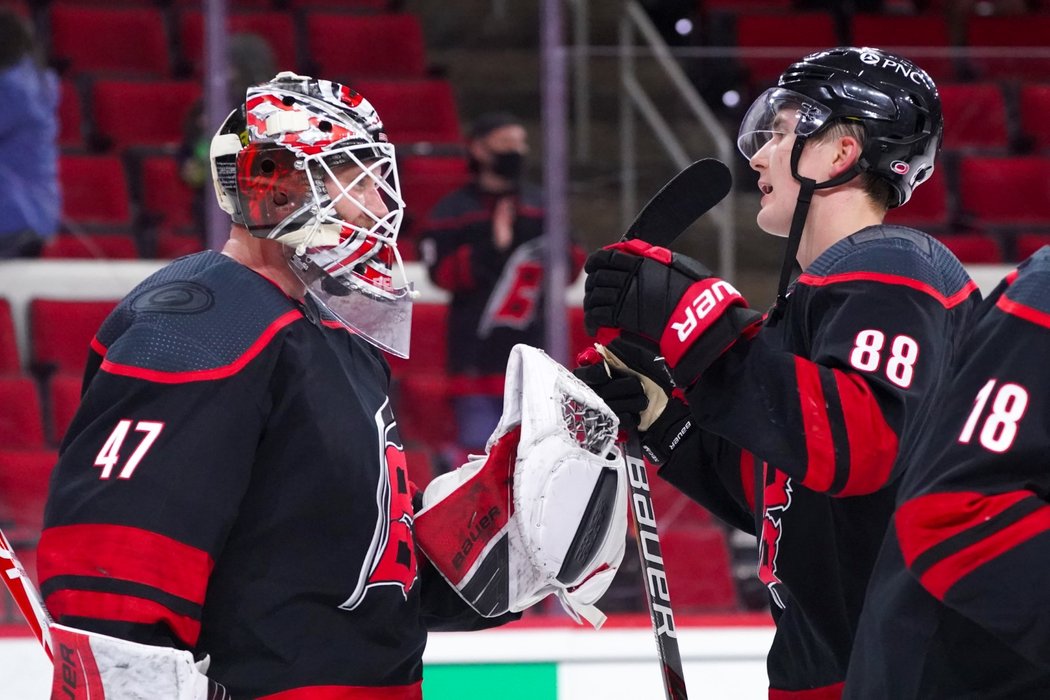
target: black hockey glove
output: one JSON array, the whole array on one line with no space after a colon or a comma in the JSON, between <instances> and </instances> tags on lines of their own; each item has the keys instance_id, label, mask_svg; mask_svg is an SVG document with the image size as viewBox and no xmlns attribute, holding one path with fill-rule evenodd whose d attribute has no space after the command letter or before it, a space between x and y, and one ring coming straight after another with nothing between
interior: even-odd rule
<instances>
[{"instance_id":1,"label":"black hockey glove","mask_svg":"<svg viewBox=\"0 0 1050 700\"><path fill-rule=\"evenodd\" d=\"M586 383L609 407L620 419L622 425L627 423L637 428L641 412L647 408L649 403L640 380L633 374L617 368L608 368L596 353L592 356L586 352L578 359L584 364L573 371L574 375ZM658 466L666 462L674 450L696 426L686 403L671 396L666 407L645 432L640 432L642 450L649 462Z\"/></svg>"},{"instance_id":2,"label":"black hockey glove","mask_svg":"<svg viewBox=\"0 0 1050 700\"><path fill-rule=\"evenodd\" d=\"M692 386L704 370L743 336L751 337L757 330L762 315L748 308L746 300L728 283L716 277L697 261L636 239L614 244L592 254L584 266L588 275L585 285L584 318L587 331L608 346L621 333L635 344L645 345L666 362L677 386L686 389ZM633 369L650 376L651 367L637 367L627 358L621 358Z\"/></svg>"}]
</instances>

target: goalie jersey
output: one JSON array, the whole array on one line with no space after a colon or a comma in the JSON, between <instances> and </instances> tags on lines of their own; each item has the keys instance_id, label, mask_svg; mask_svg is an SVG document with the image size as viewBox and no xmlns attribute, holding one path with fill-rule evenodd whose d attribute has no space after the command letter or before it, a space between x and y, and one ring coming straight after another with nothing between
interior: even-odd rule
<instances>
[{"instance_id":1,"label":"goalie jersey","mask_svg":"<svg viewBox=\"0 0 1050 700\"><path fill-rule=\"evenodd\" d=\"M849 674L846 696L853 699L903 700L937 698L975 698L1023 700L1046 698L1050 687L1050 607L1047 603L1050 532L1050 412L1046 358L1050 356L1050 250L1047 246L1009 275L983 304L950 384L942 395L930 425L906 456L910 465L901 485L899 503L873 575Z\"/></svg>"},{"instance_id":2,"label":"goalie jersey","mask_svg":"<svg viewBox=\"0 0 1050 700\"><path fill-rule=\"evenodd\" d=\"M142 283L112 312L93 340L79 408L63 442L52 480L37 557L42 593L57 622L137 642L176 647L212 657L208 676L225 685L234 698L420 698L421 658L428 627L464 629L500 623L479 619L416 553L412 531L413 507L403 449L387 394L389 369L379 352L324 315L311 301L297 302L261 276L220 254L204 252L174 262Z\"/></svg>"},{"instance_id":3,"label":"goalie jersey","mask_svg":"<svg viewBox=\"0 0 1050 700\"><path fill-rule=\"evenodd\" d=\"M793 285L781 320L768 322L752 340L739 342L705 373L687 396L693 419L699 427L658 473L728 523L759 537L759 576L767 589L777 630L767 661L771 698L823 700L840 697L867 581L894 505L895 487L902 466L896 457L904 432L919 427L933 408L931 400L956 352L956 340L980 294L958 261L945 248L924 233L896 226L868 227L836 243L818 257Z\"/></svg>"}]
</instances>

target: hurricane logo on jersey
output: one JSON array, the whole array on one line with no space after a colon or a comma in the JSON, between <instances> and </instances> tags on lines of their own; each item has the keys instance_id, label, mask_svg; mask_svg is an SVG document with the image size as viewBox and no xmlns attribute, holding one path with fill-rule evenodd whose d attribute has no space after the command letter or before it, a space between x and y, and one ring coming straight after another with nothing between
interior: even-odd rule
<instances>
[{"instance_id":1,"label":"hurricane logo on jersey","mask_svg":"<svg viewBox=\"0 0 1050 700\"><path fill-rule=\"evenodd\" d=\"M759 547L759 578L765 584L775 604L782 609L786 607L780 592L782 584L777 572L777 561L782 535L782 516L790 508L792 500L792 486L791 479L781 471L773 469L771 482L767 479L763 495L763 506L764 510L763 525ZM768 475L768 465L763 464L764 473Z\"/></svg>"},{"instance_id":2,"label":"hurricane logo on jersey","mask_svg":"<svg viewBox=\"0 0 1050 700\"><path fill-rule=\"evenodd\" d=\"M381 453L379 460L380 470L377 481L376 499L378 514L371 546L358 578L358 582L354 592L340 607L347 610L354 610L374 586L398 586L406 599L416 580L417 570L413 531L414 515L406 460L403 447L388 400L375 415Z\"/></svg>"}]
</instances>

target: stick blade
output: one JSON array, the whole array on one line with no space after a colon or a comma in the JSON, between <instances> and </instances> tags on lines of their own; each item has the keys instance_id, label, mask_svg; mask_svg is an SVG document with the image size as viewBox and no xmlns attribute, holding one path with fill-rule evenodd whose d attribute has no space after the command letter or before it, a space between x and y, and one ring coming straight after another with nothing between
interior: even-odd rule
<instances>
[{"instance_id":1,"label":"stick blade","mask_svg":"<svg viewBox=\"0 0 1050 700\"><path fill-rule=\"evenodd\" d=\"M627 230L624 239L641 239L654 245L667 247L689 226L701 216L723 200L732 187L732 178L729 168L721 161L711 158L699 160L686 167L650 199Z\"/></svg>"}]
</instances>

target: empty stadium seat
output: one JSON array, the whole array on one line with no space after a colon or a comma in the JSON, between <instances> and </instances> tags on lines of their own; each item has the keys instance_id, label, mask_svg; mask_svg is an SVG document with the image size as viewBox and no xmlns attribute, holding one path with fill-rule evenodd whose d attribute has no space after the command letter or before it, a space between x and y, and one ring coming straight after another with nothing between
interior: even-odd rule
<instances>
[{"instance_id":1,"label":"empty stadium seat","mask_svg":"<svg viewBox=\"0 0 1050 700\"><path fill-rule=\"evenodd\" d=\"M970 217L971 223L983 225L1012 224L1033 224L1050 225L1050 158L1027 156L1023 157L966 157L961 160L960 169L959 196L964 213Z\"/></svg>"},{"instance_id":2,"label":"empty stadium seat","mask_svg":"<svg viewBox=\"0 0 1050 700\"><path fill-rule=\"evenodd\" d=\"M401 162L398 169L403 198L406 204L406 217L407 223L402 232L404 238L411 239L417 234L430 211L441 198L464 185L471 179L465 158L461 157L408 157ZM415 245L400 246L401 254L408 259L415 259Z\"/></svg>"},{"instance_id":3,"label":"empty stadium seat","mask_svg":"<svg viewBox=\"0 0 1050 700\"><path fill-rule=\"evenodd\" d=\"M412 374L399 377L394 395L394 409L399 425L402 438L409 443L426 445L436 449L456 442L457 430L451 397L454 385L446 374Z\"/></svg>"},{"instance_id":4,"label":"empty stadium seat","mask_svg":"<svg viewBox=\"0 0 1050 700\"><path fill-rule=\"evenodd\" d=\"M851 45L861 47L877 47L907 57L928 73L937 83L954 79L956 75L954 63L947 55L923 55L931 49L946 49L951 46L947 22L942 14L910 15L871 14L861 13L853 16L851 22Z\"/></svg>"},{"instance_id":5,"label":"empty stadium seat","mask_svg":"<svg viewBox=\"0 0 1050 700\"><path fill-rule=\"evenodd\" d=\"M1031 47L1050 48L1050 15L1033 13L1019 15L969 16L967 27L967 44L970 49L970 61L981 78L1024 78L1044 81L1050 73L1050 58L1035 55L1025 49Z\"/></svg>"},{"instance_id":6,"label":"empty stadium seat","mask_svg":"<svg viewBox=\"0 0 1050 700\"><path fill-rule=\"evenodd\" d=\"M155 257L163 259L171 259L202 251L205 248L203 238L199 233L183 233L163 230L157 235Z\"/></svg>"},{"instance_id":7,"label":"empty stadium seat","mask_svg":"<svg viewBox=\"0 0 1050 700\"><path fill-rule=\"evenodd\" d=\"M1021 84L1019 98L1020 124L1022 134L1031 140L1031 144L1034 148L1045 151L1050 150L1050 102L1050 84Z\"/></svg>"},{"instance_id":8,"label":"empty stadium seat","mask_svg":"<svg viewBox=\"0 0 1050 700\"><path fill-rule=\"evenodd\" d=\"M41 299L31 299L29 307L29 333L31 358L33 365L44 371L51 370L80 376L85 368L89 345L100 325L116 305L117 301L105 301Z\"/></svg>"},{"instance_id":9,"label":"empty stadium seat","mask_svg":"<svg viewBox=\"0 0 1050 700\"><path fill-rule=\"evenodd\" d=\"M386 10L396 3L391 0L289 0L289 6L293 9L315 9L365 11L381 12Z\"/></svg>"},{"instance_id":10,"label":"empty stadium seat","mask_svg":"<svg viewBox=\"0 0 1050 700\"><path fill-rule=\"evenodd\" d=\"M10 304L6 298L0 298L0 375L20 373L21 365L16 334Z\"/></svg>"},{"instance_id":11,"label":"empty stadium seat","mask_svg":"<svg viewBox=\"0 0 1050 700\"><path fill-rule=\"evenodd\" d=\"M81 224L98 224L115 226L130 225L130 208L127 181L122 161L114 156L66 155L59 157L59 174L62 191L62 216Z\"/></svg>"},{"instance_id":12,"label":"empty stadium seat","mask_svg":"<svg viewBox=\"0 0 1050 700\"><path fill-rule=\"evenodd\" d=\"M227 26L230 33L242 32L255 34L266 40L272 50L278 70L296 70L299 64L297 43L296 39L298 35L292 15L286 12L272 11L234 11L229 13ZM189 11L181 14L179 21L180 53L195 74L199 74L204 61L204 26L203 13L196 11Z\"/></svg>"},{"instance_id":13,"label":"empty stadium seat","mask_svg":"<svg viewBox=\"0 0 1050 700\"><path fill-rule=\"evenodd\" d=\"M62 80L61 85L60 101L58 110L59 126L58 142L61 147L68 148L76 148L84 145L84 137L82 125L83 110L80 96L75 84L69 80Z\"/></svg>"},{"instance_id":14,"label":"empty stadium seat","mask_svg":"<svg viewBox=\"0 0 1050 700\"><path fill-rule=\"evenodd\" d=\"M139 173L143 212L166 229L181 229L197 227L198 223L195 219L194 203L195 193L183 180L180 175L178 162L174 156L161 155L143 157L139 162Z\"/></svg>"},{"instance_id":15,"label":"empty stadium seat","mask_svg":"<svg viewBox=\"0 0 1050 700\"><path fill-rule=\"evenodd\" d=\"M25 449L44 447L44 437L42 411L40 399L35 382L27 376L17 375L0 376L0 404L5 408L0 413L0 447Z\"/></svg>"},{"instance_id":16,"label":"empty stadium seat","mask_svg":"<svg viewBox=\"0 0 1050 700\"><path fill-rule=\"evenodd\" d=\"M419 490L423 490L436 475L435 471L434 462L430 450L424 447L414 449L406 448L404 452L410 480Z\"/></svg>"},{"instance_id":17,"label":"empty stadium seat","mask_svg":"<svg viewBox=\"0 0 1050 700\"><path fill-rule=\"evenodd\" d=\"M362 94L377 110L390 140L397 144L419 142L462 143L462 136L455 98L450 84L443 80L427 80L381 81L356 81L350 85Z\"/></svg>"},{"instance_id":18,"label":"empty stadium seat","mask_svg":"<svg viewBox=\"0 0 1050 700\"><path fill-rule=\"evenodd\" d=\"M59 445L67 430L80 403L82 379L79 375L60 373L50 378L48 385L49 433L47 437L49 442L55 446Z\"/></svg>"},{"instance_id":19,"label":"empty stadium seat","mask_svg":"<svg viewBox=\"0 0 1050 700\"><path fill-rule=\"evenodd\" d=\"M410 360L387 356L393 373L396 377L407 374L439 374L444 375L447 371L447 322L448 308L446 304L436 303L414 303L412 311L412 326L410 352Z\"/></svg>"},{"instance_id":20,"label":"empty stadium seat","mask_svg":"<svg viewBox=\"0 0 1050 700\"><path fill-rule=\"evenodd\" d=\"M944 131L943 148L948 149L997 149L1005 152L1009 144L1008 120L1005 100L999 85L994 83L938 85L938 90L940 94L944 119Z\"/></svg>"},{"instance_id":21,"label":"empty stadium seat","mask_svg":"<svg viewBox=\"0 0 1050 700\"><path fill-rule=\"evenodd\" d=\"M936 236L963 264L1001 264L1004 260L1002 248L997 238L989 234L979 233L950 233Z\"/></svg>"},{"instance_id":22,"label":"empty stadium seat","mask_svg":"<svg viewBox=\"0 0 1050 700\"><path fill-rule=\"evenodd\" d=\"M128 234L101 234L93 233L77 234L59 233L48 241L42 250L41 257L50 259L65 258L112 259L136 259L140 256L134 238Z\"/></svg>"},{"instance_id":23,"label":"empty stadium seat","mask_svg":"<svg viewBox=\"0 0 1050 700\"><path fill-rule=\"evenodd\" d=\"M1016 259L1018 262L1026 259L1044 246L1050 245L1050 233L1022 233L1016 237Z\"/></svg>"},{"instance_id":24,"label":"empty stadium seat","mask_svg":"<svg viewBox=\"0 0 1050 700\"><path fill-rule=\"evenodd\" d=\"M161 10L155 7L110 7L59 2L53 5L50 12L51 55L61 64L66 64L73 73L108 73L146 76L156 78L168 77L171 65L167 36Z\"/></svg>"},{"instance_id":25,"label":"empty stadium seat","mask_svg":"<svg viewBox=\"0 0 1050 700\"><path fill-rule=\"evenodd\" d=\"M750 82L754 85L762 87L773 84L782 71L790 64L809 52L828 47L840 45L831 14L824 12L795 12L790 14L752 13L738 15L736 22L736 36L741 62L748 70Z\"/></svg>"},{"instance_id":26,"label":"empty stadium seat","mask_svg":"<svg viewBox=\"0 0 1050 700\"><path fill-rule=\"evenodd\" d=\"M928 180L913 190L912 198L903 206L891 209L887 213L885 222L922 229L946 227L950 222L952 217L949 202L949 197L943 160L936 168Z\"/></svg>"},{"instance_id":27,"label":"empty stadium seat","mask_svg":"<svg viewBox=\"0 0 1050 700\"><path fill-rule=\"evenodd\" d=\"M674 603L676 612L690 613L728 612L737 609L737 598L730 568L728 551L722 530L715 526L699 527L667 528L661 530L660 539L668 581L669 592Z\"/></svg>"},{"instance_id":28,"label":"empty stadium seat","mask_svg":"<svg viewBox=\"0 0 1050 700\"><path fill-rule=\"evenodd\" d=\"M50 474L57 460L57 453L48 449L16 449L0 447L0 522L4 523L5 533L13 543L34 545L41 532ZM33 557L19 549L20 560L31 570Z\"/></svg>"},{"instance_id":29,"label":"empty stadium seat","mask_svg":"<svg viewBox=\"0 0 1050 700\"><path fill-rule=\"evenodd\" d=\"M201 96L201 85L195 81L164 81L98 80L92 86L92 115L96 134L119 150L131 146L176 147L182 140L186 118Z\"/></svg>"},{"instance_id":30,"label":"empty stadium seat","mask_svg":"<svg viewBox=\"0 0 1050 700\"><path fill-rule=\"evenodd\" d=\"M349 14L310 12L305 19L310 59L317 64L317 74L345 82L352 86L361 79L421 78L425 72L425 46L420 21L415 15L406 13L376 14Z\"/></svg>"}]
</instances>

